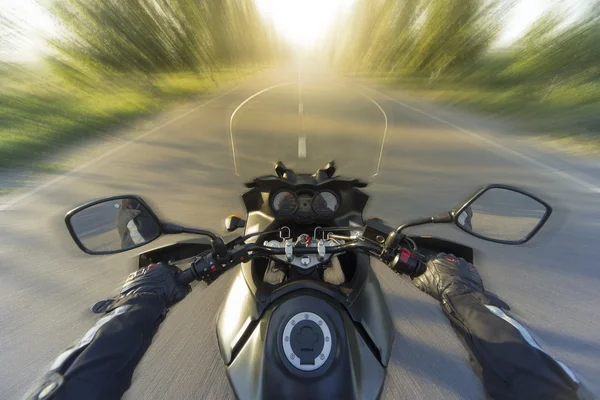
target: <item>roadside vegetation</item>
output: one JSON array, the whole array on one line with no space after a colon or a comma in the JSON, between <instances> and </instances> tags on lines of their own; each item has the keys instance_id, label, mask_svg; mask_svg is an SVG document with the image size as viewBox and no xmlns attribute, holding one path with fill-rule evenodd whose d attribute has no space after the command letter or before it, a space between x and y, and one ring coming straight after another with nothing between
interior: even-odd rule
<instances>
[{"instance_id":1,"label":"roadside vegetation","mask_svg":"<svg viewBox=\"0 0 600 400\"><path fill-rule=\"evenodd\" d=\"M600 154L600 32L600 1L581 2L576 18L563 10L551 10L539 18L524 36L506 48L499 45L498 37L513 5L505 0L464 0L458 1L436 0L358 0L349 22L336 30L337 42L329 51L338 68L347 73L401 89L406 92L445 103L454 104L504 117L516 123L520 128L518 134L527 134L554 144ZM339 37L345 38L341 47Z\"/></svg>"},{"instance_id":2,"label":"roadside vegetation","mask_svg":"<svg viewBox=\"0 0 600 400\"><path fill-rule=\"evenodd\" d=\"M98 1L76 0L52 0L50 9L56 25L56 34L49 38L47 54L34 65L4 60L0 62L0 168L41 165L38 161L69 144L103 133L135 117L155 112L174 102L209 93L256 70L273 59L278 46L272 33L260 20L252 0L209 0L200 2L192 0L112 0ZM20 45L26 40L17 19L0 15L0 49Z\"/></svg>"}]
</instances>

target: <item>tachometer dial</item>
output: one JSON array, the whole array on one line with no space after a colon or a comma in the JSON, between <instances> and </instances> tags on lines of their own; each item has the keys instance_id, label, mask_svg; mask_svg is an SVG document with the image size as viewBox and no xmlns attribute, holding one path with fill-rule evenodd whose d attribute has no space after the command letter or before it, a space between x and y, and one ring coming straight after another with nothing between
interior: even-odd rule
<instances>
[{"instance_id":1,"label":"tachometer dial","mask_svg":"<svg viewBox=\"0 0 600 400\"><path fill-rule=\"evenodd\" d=\"M278 215L287 216L292 215L298 208L299 202L297 197L294 193L287 191L283 191L276 194L273 198L272 202L272 206L274 210Z\"/></svg>"},{"instance_id":2,"label":"tachometer dial","mask_svg":"<svg viewBox=\"0 0 600 400\"><path fill-rule=\"evenodd\" d=\"M313 209L318 215L323 216L330 216L338 210L339 204L338 199L334 193L327 191L322 191L315 195L313 199L312 204Z\"/></svg>"}]
</instances>

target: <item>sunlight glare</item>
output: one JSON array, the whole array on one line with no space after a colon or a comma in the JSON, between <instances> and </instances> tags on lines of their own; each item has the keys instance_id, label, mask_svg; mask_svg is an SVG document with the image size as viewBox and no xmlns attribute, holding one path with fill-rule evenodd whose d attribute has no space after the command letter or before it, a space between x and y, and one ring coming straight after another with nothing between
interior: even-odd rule
<instances>
[{"instance_id":1,"label":"sunlight glare","mask_svg":"<svg viewBox=\"0 0 600 400\"><path fill-rule=\"evenodd\" d=\"M306 47L311 47L318 43L324 36L334 23L343 15L342 13L350 8L353 4L353 0L256 0L257 7L269 22L273 24L277 32L286 40L295 45Z\"/></svg>"}]
</instances>

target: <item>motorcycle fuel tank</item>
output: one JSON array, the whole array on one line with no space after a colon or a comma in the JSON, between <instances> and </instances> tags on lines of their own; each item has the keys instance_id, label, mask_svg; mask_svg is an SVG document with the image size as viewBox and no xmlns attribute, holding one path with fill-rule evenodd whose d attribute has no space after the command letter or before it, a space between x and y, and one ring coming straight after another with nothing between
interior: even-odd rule
<instances>
[{"instance_id":1,"label":"motorcycle fuel tank","mask_svg":"<svg viewBox=\"0 0 600 400\"><path fill-rule=\"evenodd\" d=\"M297 291L279 300L268 307L232 360L226 367L228 377L237 399L373 399L379 396L385 377L385 369L368 346L345 310L320 294Z\"/></svg>"},{"instance_id":2,"label":"motorcycle fuel tank","mask_svg":"<svg viewBox=\"0 0 600 400\"><path fill-rule=\"evenodd\" d=\"M245 263L237 273L229 292L219 314L217 324L217 338L229 381L237 397L241 399L268 399L272 398L311 399L374 399L378 397L383 385L395 333L384 296L366 256L359 254L355 260L357 271L353 280L360 282L353 295L343 301L300 282L296 288L278 297L274 296L269 304L260 304L265 298L258 294L255 282L247 283L252 278L251 263Z\"/></svg>"}]
</instances>

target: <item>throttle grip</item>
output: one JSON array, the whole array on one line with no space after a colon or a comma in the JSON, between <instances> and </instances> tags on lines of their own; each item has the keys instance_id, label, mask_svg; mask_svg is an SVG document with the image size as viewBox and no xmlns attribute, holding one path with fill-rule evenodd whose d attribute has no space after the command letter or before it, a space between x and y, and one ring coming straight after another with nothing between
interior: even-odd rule
<instances>
[{"instance_id":1,"label":"throttle grip","mask_svg":"<svg viewBox=\"0 0 600 400\"><path fill-rule=\"evenodd\" d=\"M181 272L176 276L177 282L184 284L188 284L196 280L204 281L210 284L212 282L229 269L241 263L249 260L248 250L244 247L240 247L229 251L227 258L223 259L215 255L212 251L208 251L199 256L191 265L188 269Z\"/></svg>"},{"instance_id":2,"label":"throttle grip","mask_svg":"<svg viewBox=\"0 0 600 400\"><path fill-rule=\"evenodd\" d=\"M194 276L194 272L192 268L191 267L178 273L175 277L177 282L182 285L188 285L193 282L197 278Z\"/></svg>"},{"instance_id":3,"label":"throttle grip","mask_svg":"<svg viewBox=\"0 0 600 400\"><path fill-rule=\"evenodd\" d=\"M196 280L212 281L211 277L217 268L215 264L211 252L206 253L201 255L192 263L188 269L182 271L175 276L178 283L185 285L189 284Z\"/></svg>"}]
</instances>

